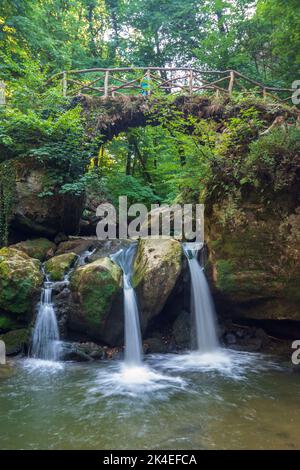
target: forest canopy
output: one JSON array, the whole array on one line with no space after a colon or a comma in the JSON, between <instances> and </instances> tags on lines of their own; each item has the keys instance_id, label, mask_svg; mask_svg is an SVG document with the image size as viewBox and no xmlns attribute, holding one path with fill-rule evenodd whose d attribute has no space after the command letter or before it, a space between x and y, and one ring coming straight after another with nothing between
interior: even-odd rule
<instances>
[{"instance_id":1,"label":"forest canopy","mask_svg":"<svg viewBox=\"0 0 300 470\"><path fill-rule=\"evenodd\" d=\"M3 0L0 5L1 77L11 81L38 72L48 74L59 71L77 68L138 65L142 66L193 65L210 69L236 69L270 84L289 85L295 79L300 67L300 12L298 0L201 0L20 0Z\"/></svg>"},{"instance_id":2,"label":"forest canopy","mask_svg":"<svg viewBox=\"0 0 300 470\"><path fill-rule=\"evenodd\" d=\"M104 144L101 134L90 136L85 115L80 104L75 105L71 98L62 96L61 84L46 86L47 81L53 74L76 69L100 67L191 67L206 70L235 70L270 86L291 88L293 82L299 78L300 62L300 10L298 0L37 0L2 0L0 8L0 79L6 86L6 107L0 107L0 171L0 216L6 229L1 241L7 239L7 224L12 198L11 170L8 163L21 159L33 160L48 169L41 197L52 197L54 188L59 187L62 193L72 192L78 195L88 190L102 195L104 199L115 201L119 195L127 195L129 199L148 203L203 200L208 191L229 192L237 185L251 184L258 185L257 173L253 172L240 159L229 160L239 152L244 154L246 162L257 158L256 167L260 169L260 149L250 145L267 127L254 105L242 93L234 92L231 103L243 108L237 115L218 125L212 121L183 116L180 112L168 117L164 110L172 110L172 97L164 96L160 122L130 129ZM272 151L276 148L279 130L270 135L264 158L269 162L275 161ZM289 148L298 148L299 130L287 135ZM226 106L226 100L221 97L211 103L215 106ZM260 100L253 95L254 103Z\"/></svg>"}]
</instances>

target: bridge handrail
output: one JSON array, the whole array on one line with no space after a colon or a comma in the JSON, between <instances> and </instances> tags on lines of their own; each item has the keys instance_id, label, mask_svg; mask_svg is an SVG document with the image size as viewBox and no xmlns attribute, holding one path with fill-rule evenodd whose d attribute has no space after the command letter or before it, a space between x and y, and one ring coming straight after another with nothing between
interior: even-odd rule
<instances>
[{"instance_id":1,"label":"bridge handrail","mask_svg":"<svg viewBox=\"0 0 300 470\"><path fill-rule=\"evenodd\" d=\"M151 94L151 82L156 84L157 88L168 89L172 93L172 89L188 89L190 95L202 89L214 89L217 93L224 92L232 96L233 88L237 86L246 92L250 91L239 82L243 81L260 89L264 97L270 95L274 98L283 102L288 100L292 97L282 99L273 93L281 93L294 92L295 90L291 88L283 88L266 85L247 76L242 73L232 69L224 70L204 70L192 67L175 67L133 66L131 67L114 67L107 68L99 67L87 69L69 70L62 71L55 74L48 79L45 85L48 85L57 79L62 79L62 86L63 96L67 96L68 82L81 87L76 91L87 90L99 93L103 92L104 98L107 98L111 93L113 97L120 90L132 90L136 89L140 90L140 86L135 84L141 79L127 80L113 77L113 75L122 72L134 72L142 71L143 75L147 77L149 88L146 95ZM99 72L104 75L88 83L83 83L70 77L72 75L78 75ZM210 76L218 75L222 77L212 81L204 80L203 76ZM123 84L120 85L109 85L109 79L112 77ZM219 87L220 82L228 80L228 88ZM187 74L182 77L177 77L172 75L175 72L183 72ZM98 87L94 86L101 80L104 80L103 87ZM163 72L165 76L153 75L153 72ZM168 80L167 76L167 72L171 72L171 76ZM184 80L184 85L177 82Z\"/></svg>"}]
</instances>

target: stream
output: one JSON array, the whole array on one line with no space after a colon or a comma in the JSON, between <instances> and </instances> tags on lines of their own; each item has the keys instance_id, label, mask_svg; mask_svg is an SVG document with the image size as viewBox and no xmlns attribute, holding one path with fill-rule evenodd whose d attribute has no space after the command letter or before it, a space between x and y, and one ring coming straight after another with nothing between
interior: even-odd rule
<instances>
[{"instance_id":1,"label":"stream","mask_svg":"<svg viewBox=\"0 0 300 470\"><path fill-rule=\"evenodd\" d=\"M15 375L0 381L0 448L5 449L222 449L294 449L300 447L299 425L300 421L300 374L290 372L289 364L281 363L269 356L220 349L214 353L200 354L196 352L182 355L157 355L147 356L142 367L125 367L123 362L113 361L102 361L90 363L71 363L53 362L36 359L20 359L15 361Z\"/></svg>"}]
</instances>

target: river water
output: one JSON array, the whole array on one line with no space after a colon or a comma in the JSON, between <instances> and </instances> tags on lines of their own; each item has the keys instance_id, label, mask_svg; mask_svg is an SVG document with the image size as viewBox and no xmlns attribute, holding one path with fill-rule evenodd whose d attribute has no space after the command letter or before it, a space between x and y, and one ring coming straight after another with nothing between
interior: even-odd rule
<instances>
[{"instance_id":1,"label":"river water","mask_svg":"<svg viewBox=\"0 0 300 470\"><path fill-rule=\"evenodd\" d=\"M148 357L142 367L125 368L124 363L103 361L91 363L55 363L34 359L16 360L14 376L0 380L0 449L300 449L300 374L292 372L289 364L281 363L270 357L250 353L219 350L213 354L155 355Z\"/></svg>"}]
</instances>

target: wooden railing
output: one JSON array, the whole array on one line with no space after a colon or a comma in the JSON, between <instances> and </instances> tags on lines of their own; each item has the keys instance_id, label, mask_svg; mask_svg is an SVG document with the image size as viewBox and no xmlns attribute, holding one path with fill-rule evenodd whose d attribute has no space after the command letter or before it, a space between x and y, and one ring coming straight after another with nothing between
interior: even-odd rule
<instances>
[{"instance_id":1,"label":"wooden railing","mask_svg":"<svg viewBox=\"0 0 300 470\"><path fill-rule=\"evenodd\" d=\"M250 78L237 71L232 70L220 71L215 70L211 71L185 67L120 67L118 68L98 68L64 71L56 74L47 81L47 85L60 81L63 97L74 96L82 92L96 94L104 98L113 97L119 94L139 94L150 95L154 92L161 91L168 93L182 93L190 95L208 90L213 91L218 94L223 93L231 96L235 89L245 93L256 92L265 97L269 95L281 101L290 101L294 88L279 88L266 85Z\"/></svg>"}]
</instances>

